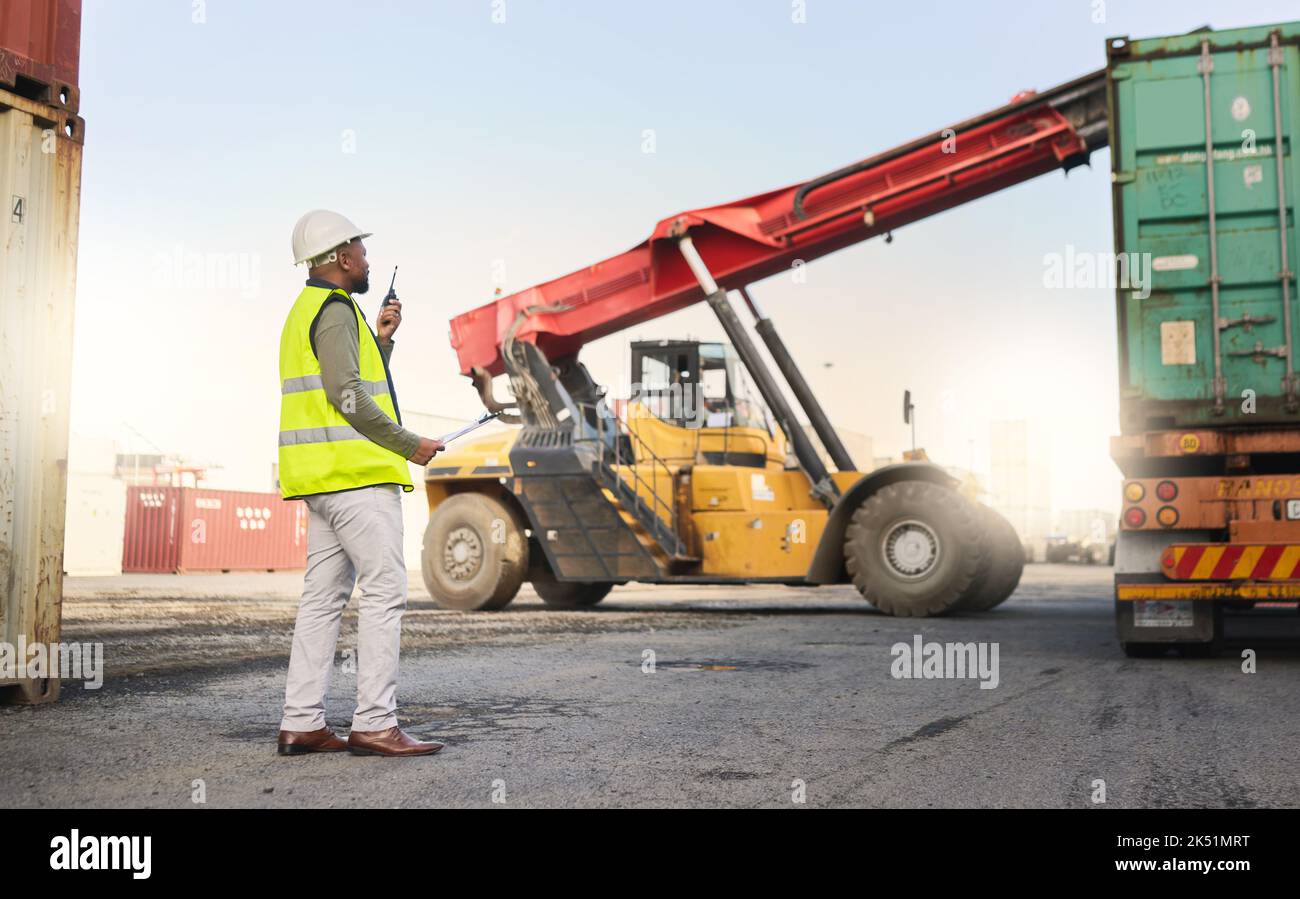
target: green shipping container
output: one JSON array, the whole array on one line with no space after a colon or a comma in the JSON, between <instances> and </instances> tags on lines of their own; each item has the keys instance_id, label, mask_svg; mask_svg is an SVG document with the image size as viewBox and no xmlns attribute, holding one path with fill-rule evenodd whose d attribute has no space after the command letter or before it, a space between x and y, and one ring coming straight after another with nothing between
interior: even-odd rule
<instances>
[{"instance_id":1,"label":"green shipping container","mask_svg":"<svg viewBox=\"0 0 1300 899\"><path fill-rule=\"evenodd\" d=\"M1120 358L1121 428L1124 433L1187 427L1254 427L1300 424L1300 385L1295 376L1300 318L1297 314L1295 205L1300 174L1293 138L1300 118L1300 22L1135 41L1115 39L1107 44Z\"/></svg>"}]
</instances>

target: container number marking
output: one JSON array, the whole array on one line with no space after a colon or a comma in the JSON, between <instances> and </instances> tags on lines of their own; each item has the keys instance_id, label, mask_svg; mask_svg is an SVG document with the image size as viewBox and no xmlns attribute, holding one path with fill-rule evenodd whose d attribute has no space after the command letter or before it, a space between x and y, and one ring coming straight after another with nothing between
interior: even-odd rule
<instances>
[{"instance_id":1,"label":"container number marking","mask_svg":"<svg viewBox=\"0 0 1300 899\"><path fill-rule=\"evenodd\" d=\"M1152 270L1163 272L1195 269L1199 263L1199 257L1194 254L1175 255L1154 257L1151 262Z\"/></svg>"}]
</instances>

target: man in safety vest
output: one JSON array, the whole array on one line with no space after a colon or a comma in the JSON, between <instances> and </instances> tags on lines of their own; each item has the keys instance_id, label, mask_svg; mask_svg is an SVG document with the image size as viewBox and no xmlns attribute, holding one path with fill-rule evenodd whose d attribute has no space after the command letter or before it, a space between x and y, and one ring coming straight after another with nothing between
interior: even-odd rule
<instances>
[{"instance_id":1,"label":"man in safety vest","mask_svg":"<svg viewBox=\"0 0 1300 899\"><path fill-rule=\"evenodd\" d=\"M373 332L353 297L367 292L369 267L362 238L370 237L338 213L314 209L296 223L292 238L295 263L309 265L309 278L285 320L280 347L281 412L279 438L279 479L283 498L303 500L310 510L307 569L294 631L278 745L280 755L347 750L358 755L423 755L438 751L444 744L415 740L398 728L396 694L402 617L407 595L401 492L413 490L407 460L424 466L443 445L403 428L388 363L402 308L395 300L382 308ZM360 587L357 651L357 703L346 743L326 725L324 700L328 688L342 614L355 586Z\"/></svg>"}]
</instances>

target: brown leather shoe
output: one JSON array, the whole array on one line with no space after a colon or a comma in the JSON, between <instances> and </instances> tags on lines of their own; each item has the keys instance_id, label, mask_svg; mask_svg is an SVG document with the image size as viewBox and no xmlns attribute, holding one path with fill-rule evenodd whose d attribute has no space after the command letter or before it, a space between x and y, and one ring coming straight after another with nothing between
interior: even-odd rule
<instances>
[{"instance_id":1,"label":"brown leather shoe","mask_svg":"<svg viewBox=\"0 0 1300 899\"><path fill-rule=\"evenodd\" d=\"M443 748L444 744L436 741L419 741L407 735L397 725L386 730L369 732L352 730L347 741L347 748L350 753L356 755L407 756L432 754Z\"/></svg>"},{"instance_id":2,"label":"brown leather shoe","mask_svg":"<svg viewBox=\"0 0 1300 899\"><path fill-rule=\"evenodd\" d=\"M280 730L277 751L279 755L289 755L316 752L339 752L347 748L347 743L335 734L326 726L314 731L306 732Z\"/></svg>"}]
</instances>

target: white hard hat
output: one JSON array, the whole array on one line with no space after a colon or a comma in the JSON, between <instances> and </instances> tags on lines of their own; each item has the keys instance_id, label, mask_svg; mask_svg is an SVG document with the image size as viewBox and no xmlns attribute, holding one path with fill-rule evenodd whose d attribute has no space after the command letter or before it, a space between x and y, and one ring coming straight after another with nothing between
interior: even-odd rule
<instances>
[{"instance_id":1,"label":"white hard hat","mask_svg":"<svg viewBox=\"0 0 1300 899\"><path fill-rule=\"evenodd\" d=\"M330 210L312 210L303 215L294 226L292 240L295 265L304 263L329 254L331 258L322 261L334 261L332 250L354 239L368 237L372 234L364 232L344 216Z\"/></svg>"}]
</instances>

